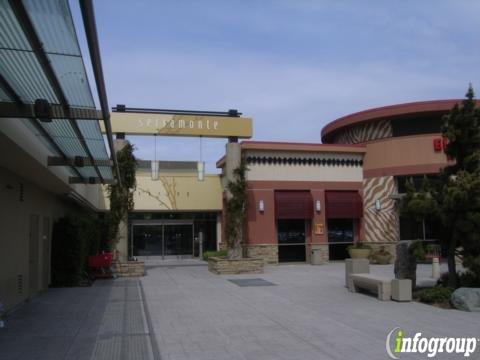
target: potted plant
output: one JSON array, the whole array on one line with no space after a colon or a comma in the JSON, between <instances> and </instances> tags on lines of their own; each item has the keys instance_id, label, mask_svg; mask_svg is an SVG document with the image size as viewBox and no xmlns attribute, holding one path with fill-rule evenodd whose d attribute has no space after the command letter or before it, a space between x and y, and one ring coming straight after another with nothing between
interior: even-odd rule
<instances>
[{"instance_id":1,"label":"potted plant","mask_svg":"<svg viewBox=\"0 0 480 360\"><path fill-rule=\"evenodd\" d=\"M390 252L386 250L385 246L381 246L380 248L371 255L373 262L384 265L389 264L393 256Z\"/></svg>"},{"instance_id":2,"label":"potted plant","mask_svg":"<svg viewBox=\"0 0 480 360\"><path fill-rule=\"evenodd\" d=\"M355 243L357 244L351 245L347 248L349 255L352 259L366 259L370 256L372 249L369 245L364 244L360 242Z\"/></svg>"}]
</instances>

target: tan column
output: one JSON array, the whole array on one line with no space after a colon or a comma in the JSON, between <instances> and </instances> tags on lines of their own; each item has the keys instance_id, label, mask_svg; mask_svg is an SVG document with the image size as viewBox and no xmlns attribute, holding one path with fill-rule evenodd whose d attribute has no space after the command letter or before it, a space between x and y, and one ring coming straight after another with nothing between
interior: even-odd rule
<instances>
[{"instance_id":1,"label":"tan column","mask_svg":"<svg viewBox=\"0 0 480 360\"><path fill-rule=\"evenodd\" d=\"M217 218L216 226L216 230L217 236L216 234L217 246L217 250L220 250L220 244L222 241L222 215L218 213Z\"/></svg>"},{"instance_id":2,"label":"tan column","mask_svg":"<svg viewBox=\"0 0 480 360\"><path fill-rule=\"evenodd\" d=\"M229 182L235 181L234 176L234 170L240 166L241 162L241 148L239 143L235 142L228 142L226 145L226 151L225 174L225 181L224 183L226 187ZM240 233L239 238L236 242L238 242L233 247L228 249L228 255L230 258L237 259L242 257L242 243L239 242L243 238L242 229L239 229ZM227 199L231 199L232 196L228 189L225 189Z\"/></svg>"},{"instance_id":3,"label":"tan column","mask_svg":"<svg viewBox=\"0 0 480 360\"><path fill-rule=\"evenodd\" d=\"M226 160L225 165L226 185L230 181L234 181L233 171L240 165L241 161L241 148L239 143L235 142L228 142L226 145ZM227 196L230 197L230 195L227 191Z\"/></svg>"}]
</instances>

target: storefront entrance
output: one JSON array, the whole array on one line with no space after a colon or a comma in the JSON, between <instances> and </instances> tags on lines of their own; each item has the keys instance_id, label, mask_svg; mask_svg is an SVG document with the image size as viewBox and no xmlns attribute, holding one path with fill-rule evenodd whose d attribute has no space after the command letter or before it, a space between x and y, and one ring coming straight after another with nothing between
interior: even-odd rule
<instances>
[{"instance_id":1,"label":"storefront entrance","mask_svg":"<svg viewBox=\"0 0 480 360\"><path fill-rule=\"evenodd\" d=\"M303 219L279 219L277 223L278 243L278 252L279 262L306 262L306 221Z\"/></svg>"},{"instance_id":2,"label":"storefront entrance","mask_svg":"<svg viewBox=\"0 0 480 360\"><path fill-rule=\"evenodd\" d=\"M354 232L353 219L329 219L327 223L328 231L329 255L329 260L343 260L349 257L347 247L353 244L354 240Z\"/></svg>"},{"instance_id":3,"label":"storefront entrance","mask_svg":"<svg viewBox=\"0 0 480 360\"><path fill-rule=\"evenodd\" d=\"M132 226L131 246L134 256L160 256L163 258L173 256L179 258L187 258L193 256L193 248L194 244L193 237L193 223L133 223Z\"/></svg>"}]
</instances>

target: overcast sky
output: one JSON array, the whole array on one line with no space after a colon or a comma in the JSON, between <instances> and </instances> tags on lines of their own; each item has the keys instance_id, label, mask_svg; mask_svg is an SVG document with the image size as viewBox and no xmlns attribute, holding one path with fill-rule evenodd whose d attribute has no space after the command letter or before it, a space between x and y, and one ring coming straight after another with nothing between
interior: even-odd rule
<instances>
[{"instance_id":1,"label":"overcast sky","mask_svg":"<svg viewBox=\"0 0 480 360\"><path fill-rule=\"evenodd\" d=\"M178 0L146 1L98 0L94 2L106 83L110 105L123 104L132 107L141 107L225 111L234 108L253 118L255 140L310 142L320 142L320 130L327 123L341 116L373 107L405 102L463 97L470 81L480 92L480 2L452 0L397 1L247 0ZM199 140L195 138L173 138L159 137L157 158L172 160L199 160ZM209 171L213 171L215 162L223 155L225 140L203 140L203 155ZM133 137L132 141L138 147L137 157L153 159L153 137Z\"/></svg>"}]
</instances>

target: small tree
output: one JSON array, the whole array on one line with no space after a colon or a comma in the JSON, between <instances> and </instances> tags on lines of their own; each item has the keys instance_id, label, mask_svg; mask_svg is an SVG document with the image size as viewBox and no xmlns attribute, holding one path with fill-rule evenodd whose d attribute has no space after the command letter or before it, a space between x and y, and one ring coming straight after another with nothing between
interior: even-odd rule
<instances>
[{"instance_id":1,"label":"small tree","mask_svg":"<svg viewBox=\"0 0 480 360\"><path fill-rule=\"evenodd\" d=\"M412 179L408 179L406 183L406 195L403 199L400 211L405 214L406 214L412 218L417 222L423 223L423 238L425 238L425 230L424 226L426 220L434 218L439 215L438 202L438 191L425 176L419 189L416 188Z\"/></svg>"},{"instance_id":2,"label":"small tree","mask_svg":"<svg viewBox=\"0 0 480 360\"><path fill-rule=\"evenodd\" d=\"M456 163L444 168L444 184L443 190L442 219L443 223L449 230L450 237L448 247L449 285L456 286L457 282L455 262L456 248L463 247L464 267L473 266L469 269L475 272L475 264L479 262L480 251L480 184L479 180L480 174L480 110L477 108L473 89L470 85L465 98L460 107L457 103L449 114L444 117L443 136L449 140L444 152ZM480 270L476 275L480 277Z\"/></svg>"},{"instance_id":3,"label":"small tree","mask_svg":"<svg viewBox=\"0 0 480 360\"><path fill-rule=\"evenodd\" d=\"M108 191L110 202L110 210L107 215L108 235L111 248L117 241L117 237L119 230L119 226L122 221L127 221L128 217L128 212L133 210L134 207L133 194L136 188L136 169L137 163L134 154L134 146L128 143L117 153L117 158L121 180L121 186L118 182L108 186Z\"/></svg>"},{"instance_id":4,"label":"small tree","mask_svg":"<svg viewBox=\"0 0 480 360\"><path fill-rule=\"evenodd\" d=\"M246 214L247 204L247 189L246 172L247 168L243 160L239 167L232 172L235 180L228 183L227 188L229 195L226 201L225 226L225 234L227 245L227 258L232 259L238 259L243 257L243 251L242 247L243 241L243 231Z\"/></svg>"},{"instance_id":5,"label":"small tree","mask_svg":"<svg viewBox=\"0 0 480 360\"><path fill-rule=\"evenodd\" d=\"M441 172L439 183L435 186L426 182L418 192L411 184L407 188L407 194L403 201L402 208L404 212L414 216L431 216L440 218L442 222L442 246L447 252L449 275L448 286L457 287L457 278L455 258L459 247L463 248L462 253L465 267L480 279L480 110L476 108L473 89L470 85L465 98L461 105L456 104L449 114L445 115L442 130L443 135L448 141L445 151L446 155L454 162Z\"/></svg>"}]
</instances>

